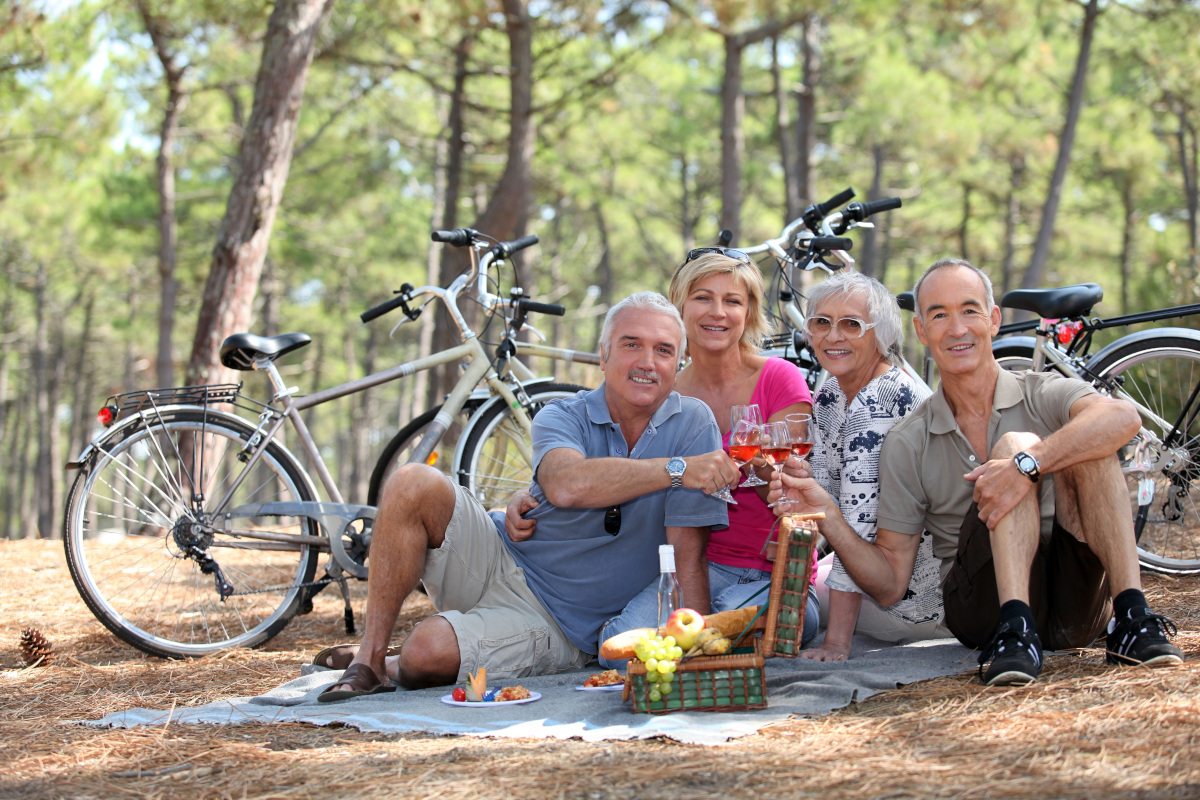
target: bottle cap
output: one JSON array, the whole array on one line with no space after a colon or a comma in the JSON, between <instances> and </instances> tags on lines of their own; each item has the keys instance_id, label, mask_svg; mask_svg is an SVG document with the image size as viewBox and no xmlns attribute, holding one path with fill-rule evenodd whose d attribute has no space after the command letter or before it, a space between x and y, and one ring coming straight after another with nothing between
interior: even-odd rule
<instances>
[{"instance_id":1,"label":"bottle cap","mask_svg":"<svg viewBox=\"0 0 1200 800\"><path fill-rule=\"evenodd\" d=\"M660 572L675 572L675 566L674 549L673 545L659 545Z\"/></svg>"}]
</instances>

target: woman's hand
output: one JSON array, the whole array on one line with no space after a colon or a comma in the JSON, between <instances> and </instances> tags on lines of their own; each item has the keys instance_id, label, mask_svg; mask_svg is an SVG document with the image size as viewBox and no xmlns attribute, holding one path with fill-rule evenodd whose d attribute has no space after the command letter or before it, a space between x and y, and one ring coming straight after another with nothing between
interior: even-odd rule
<instances>
[{"instance_id":1,"label":"woman's hand","mask_svg":"<svg viewBox=\"0 0 1200 800\"><path fill-rule=\"evenodd\" d=\"M828 515L831 511L832 498L812 479L809 465L803 460L790 456L781 470L771 477L767 498L773 503L783 498L785 502L773 508L777 516L800 512L825 511ZM832 510L837 510L834 504Z\"/></svg>"},{"instance_id":2,"label":"woman's hand","mask_svg":"<svg viewBox=\"0 0 1200 800\"><path fill-rule=\"evenodd\" d=\"M848 647L844 649L828 645L823 645L819 648L808 650L802 650L798 657L823 662L840 661L844 661L848 660L850 652Z\"/></svg>"},{"instance_id":3,"label":"woman's hand","mask_svg":"<svg viewBox=\"0 0 1200 800\"><path fill-rule=\"evenodd\" d=\"M537 507L538 503L527 489L522 489L512 496L506 508L505 521L506 532L512 542L521 542L531 537L536 526L536 520L524 518L524 514Z\"/></svg>"}]
</instances>

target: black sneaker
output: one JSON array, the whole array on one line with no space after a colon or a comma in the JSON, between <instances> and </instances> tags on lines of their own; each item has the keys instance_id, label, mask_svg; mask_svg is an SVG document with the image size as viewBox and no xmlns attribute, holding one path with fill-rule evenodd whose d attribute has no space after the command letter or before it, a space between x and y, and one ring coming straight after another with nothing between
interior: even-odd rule
<instances>
[{"instance_id":1,"label":"black sneaker","mask_svg":"<svg viewBox=\"0 0 1200 800\"><path fill-rule=\"evenodd\" d=\"M1168 637L1177 634L1177 627L1168 618L1152 613L1149 608L1133 609L1124 619L1113 618L1108 625L1107 646L1107 662L1111 664L1126 665L1140 664L1152 667L1168 666L1183 663L1183 656L1180 650L1168 641Z\"/></svg>"},{"instance_id":2,"label":"black sneaker","mask_svg":"<svg viewBox=\"0 0 1200 800\"><path fill-rule=\"evenodd\" d=\"M1043 660L1040 640L1035 631L1027 627L1024 618L1000 624L989 644L982 652L979 658L979 673L982 681L989 686L1025 685L1034 681L1040 673Z\"/></svg>"}]
</instances>

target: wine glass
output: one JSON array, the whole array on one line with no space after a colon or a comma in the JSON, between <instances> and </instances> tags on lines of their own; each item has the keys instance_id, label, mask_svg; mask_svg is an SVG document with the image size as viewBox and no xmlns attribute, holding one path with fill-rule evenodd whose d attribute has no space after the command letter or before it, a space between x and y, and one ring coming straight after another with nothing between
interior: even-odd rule
<instances>
[{"instance_id":1,"label":"wine glass","mask_svg":"<svg viewBox=\"0 0 1200 800\"><path fill-rule=\"evenodd\" d=\"M787 421L780 422L770 422L763 426L760 453L774 467L777 474L792 451L792 435ZM769 508L789 501L782 499L773 503L768 503Z\"/></svg>"},{"instance_id":2,"label":"wine glass","mask_svg":"<svg viewBox=\"0 0 1200 800\"><path fill-rule=\"evenodd\" d=\"M757 429L761 428L763 421L760 408L757 404L747 404L745 405L733 405L731 411L731 433L730 444L733 445L733 432L738 426L739 422L745 421ZM766 485L765 481L761 480L751 469L745 481L738 488ZM748 462L758 453L755 453L738 467Z\"/></svg>"},{"instance_id":3,"label":"wine glass","mask_svg":"<svg viewBox=\"0 0 1200 800\"><path fill-rule=\"evenodd\" d=\"M735 423L730 433L728 451L730 458L741 468L759 454L762 429L760 425L743 419ZM760 480L751 470L750 475L756 479L758 483L752 483L748 480L740 486L765 485L765 481Z\"/></svg>"},{"instance_id":4,"label":"wine glass","mask_svg":"<svg viewBox=\"0 0 1200 800\"><path fill-rule=\"evenodd\" d=\"M785 422L789 429L792 454L802 459L807 457L813 447L812 424L811 415L799 413L785 416Z\"/></svg>"}]
</instances>

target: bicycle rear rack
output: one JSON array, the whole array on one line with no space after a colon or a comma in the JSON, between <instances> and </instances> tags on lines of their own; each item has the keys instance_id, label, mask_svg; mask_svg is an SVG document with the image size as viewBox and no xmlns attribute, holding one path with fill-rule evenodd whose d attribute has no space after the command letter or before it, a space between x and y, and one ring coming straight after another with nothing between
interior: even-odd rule
<instances>
[{"instance_id":1,"label":"bicycle rear rack","mask_svg":"<svg viewBox=\"0 0 1200 800\"><path fill-rule=\"evenodd\" d=\"M166 405L210 405L236 403L240 398L241 383L160 388L132 391L111 396L106 404L114 407L118 417Z\"/></svg>"}]
</instances>

